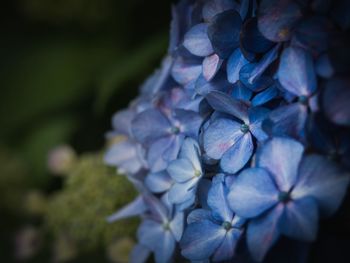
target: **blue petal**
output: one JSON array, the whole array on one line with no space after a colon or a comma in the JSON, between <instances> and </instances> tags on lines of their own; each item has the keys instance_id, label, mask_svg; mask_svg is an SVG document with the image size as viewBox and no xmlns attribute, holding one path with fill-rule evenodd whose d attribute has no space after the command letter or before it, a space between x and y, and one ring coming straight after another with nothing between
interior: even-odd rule
<instances>
[{"instance_id":1,"label":"blue petal","mask_svg":"<svg viewBox=\"0 0 350 263\"><path fill-rule=\"evenodd\" d=\"M208 102L213 108L214 109L220 112L229 114L243 121L243 122L247 122L248 118L248 106L243 102L235 99L222 92L216 91L211 91L206 97L206 98Z\"/></svg>"},{"instance_id":2,"label":"blue petal","mask_svg":"<svg viewBox=\"0 0 350 263\"><path fill-rule=\"evenodd\" d=\"M226 260L230 260L234 256L236 247L241 236L243 232L242 230L234 228L231 228L227 233L223 241L215 252L212 258L214 262L221 262Z\"/></svg>"},{"instance_id":3,"label":"blue petal","mask_svg":"<svg viewBox=\"0 0 350 263\"><path fill-rule=\"evenodd\" d=\"M182 212L177 212L174 217L170 223L170 227L171 231L174 236L176 241L179 242L182 236L184 228L184 213Z\"/></svg>"},{"instance_id":4,"label":"blue petal","mask_svg":"<svg viewBox=\"0 0 350 263\"><path fill-rule=\"evenodd\" d=\"M216 54L217 54L222 58L227 58L233 51L233 50L239 46L239 39L242 22L240 15L236 11L232 10L228 10L217 15L213 18L209 25L208 30L208 35L211 42L214 50Z\"/></svg>"},{"instance_id":5,"label":"blue petal","mask_svg":"<svg viewBox=\"0 0 350 263\"><path fill-rule=\"evenodd\" d=\"M190 137L197 138L198 136L199 129L203 121L201 116L197 113L193 111L189 110L176 109L174 112L174 116L180 123L180 131L185 135Z\"/></svg>"},{"instance_id":6,"label":"blue petal","mask_svg":"<svg viewBox=\"0 0 350 263\"><path fill-rule=\"evenodd\" d=\"M291 0L263 0L260 5L258 17L258 27L261 33L268 39L272 41L279 42L289 40L291 36L293 27L298 21L302 16L301 9L299 5L295 2Z\"/></svg>"},{"instance_id":7,"label":"blue petal","mask_svg":"<svg viewBox=\"0 0 350 263\"><path fill-rule=\"evenodd\" d=\"M202 66L200 61L198 61L191 59L191 60L178 56L180 57L177 57L171 70L172 77L180 84L185 85L198 78L202 71Z\"/></svg>"},{"instance_id":8,"label":"blue petal","mask_svg":"<svg viewBox=\"0 0 350 263\"><path fill-rule=\"evenodd\" d=\"M161 224L161 223L151 220L145 219L140 225L137 231L137 236L140 243L142 245L148 248L153 251L160 247L159 240L163 238L162 237L164 234L164 230Z\"/></svg>"},{"instance_id":9,"label":"blue petal","mask_svg":"<svg viewBox=\"0 0 350 263\"><path fill-rule=\"evenodd\" d=\"M233 174L237 172L244 167L251 157L253 153L254 147L252 139L250 132L248 132L240 138L236 143L231 146L229 150L224 153L220 162L220 166L224 172L230 173Z\"/></svg>"},{"instance_id":10,"label":"blue petal","mask_svg":"<svg viewBox=\"0 0 350 263\"><path fill-rule=\"evenodd\" d=\"M265 169L269 171L273 177L280 191L288 192L295 183L297 179L297 175L299 164L301 160L304 150L303 145L297 141L292 139L279 137L274 137L265 143L259 150L257 154L257 166Z\"/></svg>"},{"instance_id":11,"label":"blue petal","mask_svg":"<svg viewBox=\"0 0 350 263\"><path fill-rule=\"evenodd\" d=\"M208 81L212 80L213 79L220 68L223 62L223 60L219 58L220 57L216 54L213 54L213 55L206 57L203 61L203 77Z\"/></svg>"},{"instance_id":12,"label":"blue petal","mask_svg":"<svg viewBox=\"0 0 350 263\"><path fill-rule=\"evenodd\" d=\"M144 246L143 245L137 244L133 249L130 256L130 262L133 263L145 263L147 260L150 254L150 250Z\"/></svg>"},{"instance_id":13,"label":"blue petal","mask_svg":"<svg viewBox=\"0 0 350 263\"><path fill-rule=\"evenodd\" d=\"M255 217L259 215L276 204L277 204L278 200L278 191L272 179L266 170L259 168L248 168L250 169L243 170L233 184L231 188L228 196L229 204L231 208L238 216L246 218L250 218Z\"/></svg>"},{"instance_id":14,"label":"blue petal","mask_svg":"<svg viewBox=\"0 0 350 263\"><path fill-rule=\"evenodd\" d=\"M231 93L232 97L238 100L247 101L249 101L253 94L251 90L246 87L246 86L241 83L241 81L237 81L233 86L232 92Z\"/></svg>"},{"instance_id":15,"label":"blue petal","mask_svg":"<svg viewBox=\"0 0 350 263\"><path fill-rule=\"evenodd\" d=\"M272 209L265 214L257 218L252 220L248 225L247 232L247 244L250 252L253 258L257 261L262 261L268 251L274 244L280 236L279 228L279 224L280 218L283 212L283 205L278 205Z\"/></svg>"},{"instance_id":16,"label":"blue petal","mask_svg":"<svg viewBox=\"0 0 350 263\"><path fill-rule=\"evenodd\" d=\"M212 91L225 91L229 89L230 85L230 84L227 80L225 75L221 72L219 72L215 77L215 78L210 81L208 81L203 77L205 76L200 76L197 80L195 84L195 88L196 92L200 95L205 96Z\"/></svg>"},{"instance_id":17,"label":"blue petal","mask_svg":"<svg viewBox=\"0 0 350 263\"><path fill-rule=\"evenodd\" d=\"M248 64L249 62L243 55L240 49L241 48L237 48L230 56L227 61L227 78L230 83L234 83L239 80L239 73L241 69L244 65Z\"/></svg>"},{"instance_id":18,"label":"blue petal","mask_svg":"<svg viewBox=\"0 0 350 263\"><path fill-rule=\"evenodd\" d=\"M268 109L261 107L253 107L255 108L250 108L249 113L249 117L250 123L249 127L251 132L257 140L262 141L267 139L268 138L267 134L263 131L262 127L262 123L266 118L268 115L270 111Z\"/></svg>"},{"instance_id":19,"label":"blue petal","mask_svg":"<svg viewBox=\"0 0 350 263\"><path fill-rule=\"evenodd\" d=\"M149 190L155 193L161 193L168 190L171 186L173 182L172 178L169 175L166 171L162 171L157 173L152 173L148 174L145 180L145 184Z\"/></svg>"},{"instance_id":20,"label":"blue petal","mask_svg":"<svg viewBox=\"0 0 350 263\"><path fill-rule=\"evenodd\" d=\"M150 144L159 138L165 136L169 133L169 129L171 128L170 123L166 117L162 113L157 110L153 109L149 109L138 114L135 118L132 123L132 131L135 138L141 143L146 145Z\"/></svg>"},{"instance_id":21,"label":"blue petal","mask_svg":"<svg viewBox=\"0 0 350 263\"><path fill-rule=\"evenodd\" d=\"M211 211L206 209L196 209L191 212L190 213L187 218L187 224L191 224L197 222L205 220L212 220L211 213Z\"/></svg>"},{"instance_id":22,"label":"blue petal","mask_svg":"<svg viewBox=\"0 0 350 263\"><path fill-rule=\"evenodd\" d=\"M168 212L169 212L164 204L158 198L151 194L147 193L143 195L144 204L145 203L146 204L154 219L159 221L162 222L167 220L168 216Z\"/></svg>"},{"instance_id":23,"label":"blue petal","mask_svg":"<svg viewBox=\"0 0 350 263\"><path fill-rule=\"evenodd\" d=\"M109 223L114 222L118 220L131 217L140 215L144 213L147 209L147 208L142 197L143 196L138 196L137 198L130 203L125 206L119 210L115 213L106 218Z\"/></svg>"},{"instance_id":24,"label":"blue petal","mask_svg":"<svg viewBox=\"0 0 350 263\"><path fill-rule=\"evenodd\" d=\"M240 129L241 125L238 123L229 119L218 119L214 121L204 133L203 140L203 146L206 153L209 157L217 160L221 158L224 153L233 145L244 135Z\"/></svg>"},{"instance_id":25,"label":"blue petal","mask_svg":"<svg viewBox=\"0 0 350 263\"><path fill-rule=\"evenodd\" d=\"M181 147L180 153L179 154L179 158L187 159L190 160L194 168L201 172L202 169L200 159L200 153L201 151L197 141L189 137L187 137L184 141Z\"/></svg>"},{"instance_id":26,"label":"blue petal","mask_svg":"<svg viewBox=\"0 0 350 263\"><path fill-rule=\"evenodd\" d=\"M174 181L178 183L182 183L186 182L196 176L195 171L195 169L192 164L190 160L180 158L182 159L178 159L171 162L168 167L167 170L169 174Z\"/></svg>"},{"instance_id":27,"label":"blue petal","mask_svg":"<svg viewBox=\"0 0 350 263\"><path fill-rule=\"evenodd\" d=\"M134 117L135 113L131 110L130 109L126 109L118 112L112 117L112 125L115 130L119 133L126 135L132 134L131 133L131 122Z\"/></svg>"},{"instance_id":28,"label":"blue petal","mask_svg":"<svg viewBox=\"0 0 350 263\"><path fill-rule=\"evenodd\" d=\"M349 89L350 79L348 78L334 78L327 82L325 90L323 96L323 103L325 112L327 117L333 122L337 124L342 125L350 126L350 109L349 105L350 97L350 87Z\"/></svg>"},{"instance_id":29,"label":"blue petal","mask_svg":"<svg viewBox=\"0 0 350 263\"><path fill-rule=\"evenodd\" d=\"M216 15L221 13L227 10L236 9L238 9L238 4L233 1L229 0L212 0L210 1L206 1L206 2L203 7L202 12L203 18L205 21L209 21L213 19Z\"/></svg>"},{"instance_id":30,"label":"blue petal","mask_svg":"<svg viewBox=\"0 0 350 263\"><path fill-rule=\"evenodd\" d=\"M323 214L330 215L336 211L340 205L346 193L350 177L339 167L334 163L323 157L316 155L311 155L304 158L301 163L299 171L299 179L293 190L292 195L295 199L297 199L310 196L316 199L320 207Z\"/></svg>"},{"instance_id":31,"label":"blue petal","mask_svg":"<svg viewBox=\"0 0 350 263\"><path fill-rule=\"evenodd\" d=\"M304 198L297 200L288 202L285 206L284 212L281 218L280 225L280 229L281 233L289 237L296 239L310 242L315 240L317 234L318 224L318 210L316 201L312 198Z\"/></svg>"},{"instance_id":32,"label":"blue petal","mask_svg":"<svg viewBox=\"0 0 350 263\"><path fill-rule=\"evenodd\" d=\"M252 106L259 106L264 104L270 101L276 97L278 96L279 92L277 88L274 85L261 92L254 97L252 101Z\"/></svg>"},{"instance_id":33,"label":"blue petal","mask_svg":"<svg viewBox=\"0 0 350 263\"><path fill-rule=\"evenodd\" d=\"M175 150L179 150L179 147L175 148L171 147L176 139L176 136L167 136L169 137L165 137L158 140L152 144L150 146L147 153L147 163L149 164L151 172L158 172L164 170L168 165L169 161L164 159L163 156L164 152L168 149ZM175 159L177 154L176 154L172 157Z\"/></svg>"},{"instance_id":34,"label":"blue petal","mask_svg":"<svg viewBox=\"0 0 350 263\"><path fill-rule=\"evenodd\" d=\"M317 73L320 77L326 78L330 78L332 77L334 73L334 69L330 61L328 54L324 54L320 56L319 56L317 60L315 65L315 69Z\"/></svg>"},{"instance_id":35,"label":"blue petal","mask_svg":"<svg viewBox=\"0 0 350 263\"><path fill-rule=\"evenodd\" d=\"M198 179L192 179L184 183L177 183L173 184L168 193L169 193L169 201L174 204L181 204L186 202L191 199L192 200L195 195L197 188ZM190 205L192 204L187 204Z\"/></svg>"},{"instance_id":36,"label":"blue petal","mask_svg":"<svg viewBox=\"0 0 350 263\"><path fill-rule=\"evenodd\" d=\"M175 248L176 243L174 238L171 232L169 231L165 231L160 237L157 242L159 243L159 247L154 251L156 263L167 263L172 260L171 259L173 255Z\"/></svg>"},{"instance_id":37,"label":"blue petal","mask_svg":"<svg viewBox=\"0 0 350 263\"><path fill-rule=\"evenodd\" d=\"M274 44L274 43L264 37L260 32L257 25L257 18L255 17L247 20L243 25L240 39L241 43L241 46L249 52L256 53L264 53L268 51Z\"/></svg>"},{"instance_id":38,"label":"blue petal","mask_svg":"<svg viewBox=\"0 0 350 263\"><path fill-rule=\"evenodd\" d=\"M229 207L228 204L227 199L228 189L225 187L224 182L224 175L218 175L214 177L213 182L208 194L208 204L212 211L214 218L215 218L223 222L228 221L226 222L231 222L233 217L233 213Z\"/></svg>"},{"instance_id":39,"label":"blue petal","mask_svg":"<svg viewBox=\"0 0 350 263\"><path fill-rule=\"evenodd\" d=\"M206 23L200 23L202 24L198 24L193 27L186 33L184 37L184 41L183 45L194 55L198 56L203 57L207 56L213 53L213 49L210 41L207 34L208 26Z\"/></svg>"},{"instance_id":40,"label":"blue petal","mask_svg":"<svg viewBox=\"0 0 350 263\"><path fill-rule=\"evenodd\" d=\"M284 89L298 96L310 96L316 90L317 86L316 75L314 69L313 59L310 53L300 48L294 47L289 47L284 50L281 56L278 72L278 78Z\"/></svg>"},{"instance_id":41,"label":"blue petal","mask_svg":"<svg viewBox=\"0 0 350 263\"><path fill-rule=\"evenodd\" d=\"M279 107L271 112L266 120L263 125L264 130L267 131L275 136L287 136L298 139L303 139L305 135L305 126L308 114L307 107L299 103L295 103L288 105Z\"/></svg>"},{"instance_id":42,"label":"blue petal","mask_svg":"<svg viewBox=\"0 0 350 263\"><path fill-rule=\"evenodd\" d=\"M182 249L181 254L185 257L191 260L201 260L208 259L214 252L219 246L223 240L226 234L226 230L220 225L215 224L208 220L204 220L188 225L185 231L182 239L180 245Z\"/></svg>"}]
</instances>

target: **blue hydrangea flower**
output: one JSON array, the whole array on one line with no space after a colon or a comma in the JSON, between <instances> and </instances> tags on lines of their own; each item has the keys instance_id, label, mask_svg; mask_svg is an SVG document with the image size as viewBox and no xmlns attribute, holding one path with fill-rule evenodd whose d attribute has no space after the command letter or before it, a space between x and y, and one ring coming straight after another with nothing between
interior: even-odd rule
<instances>
[{"instance_id":1,"label":"blue hydrangea flower","mask_svg":"<svg viewBox=\"0 0 350 263\"><path fill-rule=\"evenodd\" d=\"M234 255L236 246L243 232L242 227L244 223L244 220L235 216L231 209L229 207L226 197L228 192L228 188L225 182L225 176L221 174L214 178L208 194L208 204L211 210L201 209L197 209L192 211L187 220L188 224L180 244L182 249L181 252L184 256L192 261L199 261L206 260L210 258L215 262L231 259Z\"/></svg>"},{"instance_id":2,"label":"blue hydrangea flower","mask_svg":"<svg viewBox=\"0 0 350 263\"><path fill-rule=\"evenodd\" d=\"M238 216L246 218L252 218L249 222L247 230L247 243L252 255L256 260L261 261L269 249L276 241L281 234L304 241L311 241L316 238L319 214L328 215L334 213L339 206L349 184L349 175L344 174L335 164L318 155L303 156L304 147L298 142L292 139L276 137L266 142L257 154L257 167L244 170L238 177L232 186L228 195L229 205Z\"/></svg>"},{"instance_id":3,"label":"blue hydrangea flower","mask_svg":"<svg viewBox=\"0 0 350 263\"><path fill-rule=\"evenodd\" d=\"M209 157L216 160L220 160L220 165L223 171L234 174L239 171L250 159L254 151L253 138L256 138L261 141L266 139L268 137L261 128L261 123L267 115L269 111L263 108L248 108L248 106L242 102L232 98L223 93L217 92L211 92L206 98L211 106L217 111L231 115L231 119L227 116L219 117L211 122L208 128L204 131L203 138L203 146L206 153Z\"/></svg>"}]
</instances>

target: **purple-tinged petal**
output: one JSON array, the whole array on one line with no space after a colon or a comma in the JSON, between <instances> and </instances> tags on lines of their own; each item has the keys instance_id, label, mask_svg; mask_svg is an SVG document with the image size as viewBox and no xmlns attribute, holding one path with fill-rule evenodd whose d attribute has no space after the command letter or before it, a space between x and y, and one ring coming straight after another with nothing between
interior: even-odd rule
<instances>
[{"instance_id":1,"label":"purple-tinged petal","mask_svg":"<svg viewBox=\"0 0 350 263\"><path fill-rule=\"evenodd\" d=\"M202 117L196 112L189 110L176 109L174 112L174 116L180 123L180 132L181 132L185 135L193 138L197 138L198 136L199 129L203 121Z\"/></svg>"},{"instance_id":2,"label":"purple-tinged petal","mask_svg":"<svg viewBox=\"0 0 350 263\"><path fill-rule=\"evenodd\" d=\"M195 194L196 190L196 186L198 182L198 179L193 179L183 183L179 183L173 184L168 193L169 193L169 201L174 204L180 204L185 202L192 198Z\"/></svg>"},{"instance_id":3,"label":"purple-tinged petal","mask_svg":"<svg viewBox=\"0 0 350 263\"><path fill-rule=\"evenodd\" d=\"M268 132L266 133L272 134L275 136L287 136L298 139L303 139L305 135L305 127L306 121L308 116L307 107L299 103L294 103L292 104L286 105L276 109L271 112L266 120L264 121L263 126L264 130Z\"/></svg>"},{"instance_id":4,"label":"purple-tinged petal","mask_svg":"<svg viewBox=\"0 0 350 263\"><path fill-rule=\"evenodd\" d=\"M272 179L266 170L259 168L248 168L250 169L243 170L233 184L228 195L229 204L231 208L238 216L246 218L250 218L255 217L259 215L265 211L278 203L278 191Z\"/></svg>"},{"instance_id":5,"label":"purple-tinged petal","mask_svg":"<svg viewBox=\"0 0 350 263\"><path fill-rule=\"evenodd\" d=\"M330 120L336 124L341 125L350 126L350 108L349 104L350 98L350 78L333 78L327 82L325 90L323 96L323 104L326 115Z\"/></svg>"},{"instance_id":6,"label":"purple-tinged petal","mask_svg":"<svg viewBox=\"0 0 350 263\"><path fill-rule=\"evenodd\" d=\"M316 76L314 69L314 63L311 54L303 49L295 47L289 47L284 50L281 56L278 72L278 78L284 89L292 93L297 96L309 96L315 91L317 87L317 83Z\"/></svg>"},{"instance_id":7,"label":"purple-tinged petal","mask_svg":"<svg viewBox=\"0 0 350 263\"><path fill-rule=\"evenodd\" d=\"M264 53L271 49L274 44L274 43L264 37L260 32L257 25L257 19L258 18L254 17L249 19L244 23L240 37L241 46L249 52L256 53Z\"/></svg>"},{"instance_id":8,"label":"purple-tinged petal","mask_svg":"<svg viewBox=\"0 0 350 263\"><path fill-rule=\"evenodd\" d=\"M211 213L211 211L206 209L196 209L191 212L190 213L187 217L187 224L189 224L202 221L205 220L212 220Z\"/></svg>"},{"instance_id":9,"label":"purple-tinged petal","mask_svg":"<svg viewBox=\"0 0 350 263\"><path fill-rule=\"evenodd\" d=\"M202 71L203 76L207 81L211 81L213 79L220 68L223 62L223 61L217 54L213 54L213 55L206 57L203 61L203 73Z\"/></svg>"},{"instance_id":10,"label":"purple-tinged petal","mask_svg":"<svg viewBox=\"0 0 350 263\"><path fill-rule=\"evenodd\" d=\"M136 245L135 245L131 253L130 258L130 262L133 263L145 263L150 255L151 251L143 245L138 244Z\"/></svg>"},{"instance_id":11,"label":"purple-tinged petal","mask_svg":"<svg viewBox=\"0 0 350 263\"><path fill-rule=\"evenodd\" d=\"M110 223L114 222L118 220L131 217L140 215L144 213L147 209L147 208L142 197L143 196L138 196L136 199L122 208L115 213L107 217L107 221Z\"/></svg>"},{"instance_id":12,"label":"purple-tinged petal","mask_svg":"<svg viewBox=\"0 0 350 263\"><path fill-rule=\"evenodd\" d=\"M225 176L221 174L216 176L213 179L212 185L209 191L208 196L208 204L212 211L214 219L215 218L223 222L228 221L226 222L231 222L233 217L233 213L231 209L229 208L227 200L228 189L226 188L224 184L224 180Z\"/></svg>"},{"instance_id":13,"label":"purple-tinged petal","mask_svg":"<svg viewBox=\"0 0 350 263\"><path fill-rule=\"evenodd\" d=\"M270 101L278 96L279 92L279 91L274 85L259 93L253 98L252 102L252 106L260 106Z\"/></svg>"},{"instance_id":14,"label":"purple-tinged petal","mask_svg":"<svg viewBox=\"0 0 350 263\"><path fill-rule=\"evenodd\" d=\"M168 165L168 161L163 158L163 154L166 150L170 148L173 143L174 139L175 140L174 136L167 136L169 137L165 137L158 140L152 144L150 146L147 153L147 162L152 173L153 172L158 172L164 170ZM177 158L175 154L174 159ZM171 150L177 150L175 149L171 148L173 149Z\"/></svg>"},{"instance_id":15,"label":"purple-tinged petal","mask_svg":"<svg viewBox=\"0 0 350 263\"><path fill-rule=\"evenodd\" d=\"M251 90L246 87L246 86L241 83L241 81L237 81L233 86L233 88L231 94L232 97L238 100L246 101L246 102L250 100L253 94Z\"/></svg>"},{"instance_id":16,"label":"purple-tinged petal","mask_svg":"<svg viewBox=\"0 0 350 263\"><path fill-rule=\"evenodd\" d=\"M295 1L289 0L263 0L260 5L258 17L258 27L261 33L268 39L272 41L277 42L286 41L290 39L294 26L302 16L301 8Z\"/></svg>"},{"instance_id":17,"label":"purple-tinged petal","mask_svg":"<svg viewBox=\"0 0 350 263\"><path fill-rule=\"evenodd\" d=\"M221 169L225 172L233 174L237 172L245 166L245 165L250 159L253 153L254 149L254 147L252 139L250 132L248 132L245 134L223 154L220 164Z\"/></svg>"},{"instance_id":18,"label":"purple-tinged petal","mask_svg":"<svg viewBox=\"0 0 350 263\"><path fill-rule=\"evenodd\" d=\"M174 217L170 223L170 227L171 231L174 236L176 241L179 242L182 236L184 228L184 223L185 219L184 214L183 212L177 212Z\"/></svg>"},{"instance_id":19,"label":"purple-tinged petal","mask_svg":"<svg viewBox=\"0 0 350 263\"><path fill-rule=\"evenodd\" d=\"M320 56L319 56L316 62L315 67L316 72L320 77L327 78L331 78L334 74L334 69L330 61L328 54L324 54Z\"/></svg>"},{"instance_id":20,"label":"purple-tinged petal","mask_svg":"<svg viewBox=\"0 0 350 263\"><path fill-rule=\"evenodd\" d=\"M208 31L208 35L211 42L214 50L216 54L217 54L222 58L227 58L233 51L233 50L239 46L239 38L242 22L240 15L236 11L232 10L227 10L215 16L209 24Z\"/></svg>"},{"instance_id":21,"label":"purple-tinged petal","mask_svg":"<svg viewBox=\"0 0 350 263\"><path fill-rule=\"evenodd\" d=\"M203 146L206 153L209 157L217 160L221 158L224 153L233 145L244 135L240 130L241 124L238 123L229 119L218 119L214 121L204 133L203 140Z\"/></svg>"},{"instance_id":22,"label":"purple-tinged petal","mask_svg":"<svg viewBox=\"0 0 350 263\"><path fill-rule=\"evenodd\" d=\"M244 122L248 122L248 106L244 102L237 100L222 92L216 91L211 91L206 97L207 100L211 107L217 111L224 113L230 114Z\"/></svg>"},{"instance_id":23,"label":"purple-tinged petal","mask_svg":"<svg viewBox=\"0 0 350 263\"><path fill-rule=\"evenodd\" d=\"M183 42L184 47L188 50L194 55L198 56L203 57L210 55L213 53L213 49L207 33L208 27L209 26L205 23L200 23L202 24L198 24L193 27L185 34L184 39L184 44Z\"/></svg>"},{"instance_id":24,"label":"purple-tinged petal","mask_svg":"<svg viewBox=\"0 0 350 263\"><path fill-rule=\"evenodd\" d=\"M303 199L293 200L285 204L285 209L280 221L280 229L281 233L289 237L300 240L310 242L315 240L317 234L318 224L318 209L316 201L312 198L301 198Z\"/></svg>"},{"instance_id":25,"label":"purple-tinged petal","mask_svg":"<svg viewBox=\"0 0 350 263\"><path fill-rule=\"evenodd\" d=\"M140 113L136 116L132 122L132 131L135 138L137 140L142 144L149 145L153 142L161 137L166 136L169 132L170 127L171 129L170 123L166 117L159 111L154 109L150 109Z\"/></svg>"},{"instance_id":26,"label":"purple-tinged petal","mask_svg":"<svg viewBox=\"0 0 350 263\"><path fill-rule=\"evenodd\" d=\"M244 56L241 51L240 48L237 48L230 56L227 61L227 78L230 83L236 83L239 79L239 73L241 69L244 65L248 64L249 62Z\"/></svg>"},{"instance_id":27,"label":"purple-tinged petal","mask_svg":"<svg viewBox=\"0 0 350 263\"><path fill-rule=\"evenodd\" d=\"M200 153L201 151L197 141L192 138L188 137L184 140L184 141L181 147L180 153L179 154L179 158L187 159L190 160L193 166L193 168L199 171L203 170L202 169L200 159Z\"/></svg>"},{"instance_id":28,"label":"purple-tinged petal","mask_svg":"<svg viewBox=\"0 0 350 263\"><path fill-rule=\"evenodd\" d=\"M209 258L219 246L222 242L226 234L226 230L220 225L218 225L208 220L204 220L188 225L185 231L182 239L180 245L182 249L181 254L185 257L191 260L203 260Z\"/></svg>"},{"instance_id":29,"label":"purple-tinged petal","mask_svg":"<svg viewBox=\"0 0 350 263\"><path fill-rule=\"evenodd\" d=\"M227 233L223 241L217 249L214 254L212 258L213 262L221 262L226 260L230 260L234 256L236 247L241 236L243 232L242 230L234 228L231 228Z\"/></svg>"},{"instance_id":30,"label":"purple-tinged petal","mask_svg":"<svg viewBox=\"0 0 350 263\"><path fill-rule=\"evenodd\" d=\"M279 222L284 209L283 205L279 204L273 208L269 211L257 218L252 220L248 225L247 232L247 244L250 252L252 256L255 260L259 262L263 260L265 256L268 251L275 243L280 236L279 227Z\"/></svg>"},{"instance_id":31,"label":"purple-tinged petal","mask_svg":"<svg viewBox=\"0 0 350 263\"><path fill-rule=\"evenodd\" d=\"M216 15L221 13L225 11L233 9L236 10L238 9L238 4L235 2L231 0L213 0L209 1L206 1L206 2L203 7L202 12L203 19L206 21L209 21L213 19Z\"/></svg>"},{"instance_id":32,"label":"purple-tinged petal","mask_svg":"<svg viewBox=\"0 0 350 263\"><path fill-rule=\"evenodd\" d=\"M174 181L178 183L184 183L196 176L195 171L195 169L192 164L190 160L180 158L182 159L177 159L171 162L168 167L167 170L169 174Z\"/></svg>"},{"instance_id":33,"label":"purple-tinged petal","mask_svg":"<svg viewBox=\"0 0 350 263\"><path fill-rule=\"evenodd\" d=\"M172 77L180 84L185 85L198 78L202 71L202 67L201 62L194 60L185 59L185 58L179 56L175 61L171 71Z\"/></svg>"},{"instance_id":34,"label":"purple-tinged petal","mask_svg":"<svg viewBox=\"0 0 350 263\"><path fill-rule=\"evenodd\" d=\"M349 174L344 172L343 170L334 163L323 157L316 155L311 155L303 158L299 170L299 179L292 192L292 198L297 199L307 197L311 197L315 198L319 205L323 214L330 215L336 211L340 205L346 193L349 183Z\"/></svg>"},{"instance_id":35,"label":"purple-tinged petal","mask_svg":"<svg viewBox=\"0 0 350 263\"><path fill-rule=\"evenodd\" d=\"M259 150L257 154L257 166L265 169L270 172L274 179L280 191L288 192L292 188L295 183L297 179L297 175L299 164L301 160L304 150L303 145L297 141L292 139L280 137L274 137L265 143Z\"/></svg>"},{"instance_id":36,"label":"purple-tinged petal","mask_svg":"<svg viewBox=\"0 0 350 263\"><path fill-rule=\"evenodd\" d=\"M173 183L173 181L172 179L166 171L162 171L157 173L152 173L148 174L145 180L145 184L146 186L151 192L156 193L161 193L166 191L170 188Z\"/></svg>"}]
</instances>

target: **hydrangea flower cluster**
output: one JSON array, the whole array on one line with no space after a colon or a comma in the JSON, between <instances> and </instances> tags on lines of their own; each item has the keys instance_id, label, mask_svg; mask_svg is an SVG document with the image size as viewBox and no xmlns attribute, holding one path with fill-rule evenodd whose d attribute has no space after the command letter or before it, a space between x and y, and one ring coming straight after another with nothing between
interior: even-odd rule
<instances>
[{"instance_id":1,"label":"hydrangea flower cluster","mask_svg":"<svg viewBox=\"0 0 350 263\"><path fill-rule=\"evenodd\" d=\"M140 216L142 220L137 233L138 243L131 257L131 262L145 262L152 252L156 262L223 262L262 262L281 236L295 240L311 242L316 239L319 219L332 215L340 206L348 188L350 161L350 106L350 85L348 61L341 56L347 56L346 32L350 27L347 11L350 7L347 1L307 0L207 0L201 1L181 0L174 8L169 49L160 69L141 86L140 95L126 108L113 116L113 131L107 134L111 138L123 138L108 148L105 158L107 164L117 167L135 186L140 194L134 201L108 218L110 222L131 216Z\"/></svg>"}]
</instances>

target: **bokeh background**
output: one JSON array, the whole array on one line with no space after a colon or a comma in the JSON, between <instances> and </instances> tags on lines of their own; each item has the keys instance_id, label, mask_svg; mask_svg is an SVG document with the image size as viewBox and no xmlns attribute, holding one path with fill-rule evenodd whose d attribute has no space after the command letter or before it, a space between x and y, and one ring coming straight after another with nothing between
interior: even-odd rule
<instances>
[{"instance_id":1,"label":"bokeh background","mask_svg":"<svg viewBox=\"0 0 350 263\"><path fill-rule=\"evenodd\" d=\"M105 217L133 198L135 194L130 184L121 177L116 176L116 171L104 166L101 159L106 142L104 135L110 128L110 118L114 112L126 106L137 93L138 87L142 82L160 63L162 56L166 53L172 1L114 0L4 0L0 9L0 160L0 262L126 262L126 256L134 241L132 237L137 221L131 221L110 225L105 222Z\"/></svg>"}]
</instances>

